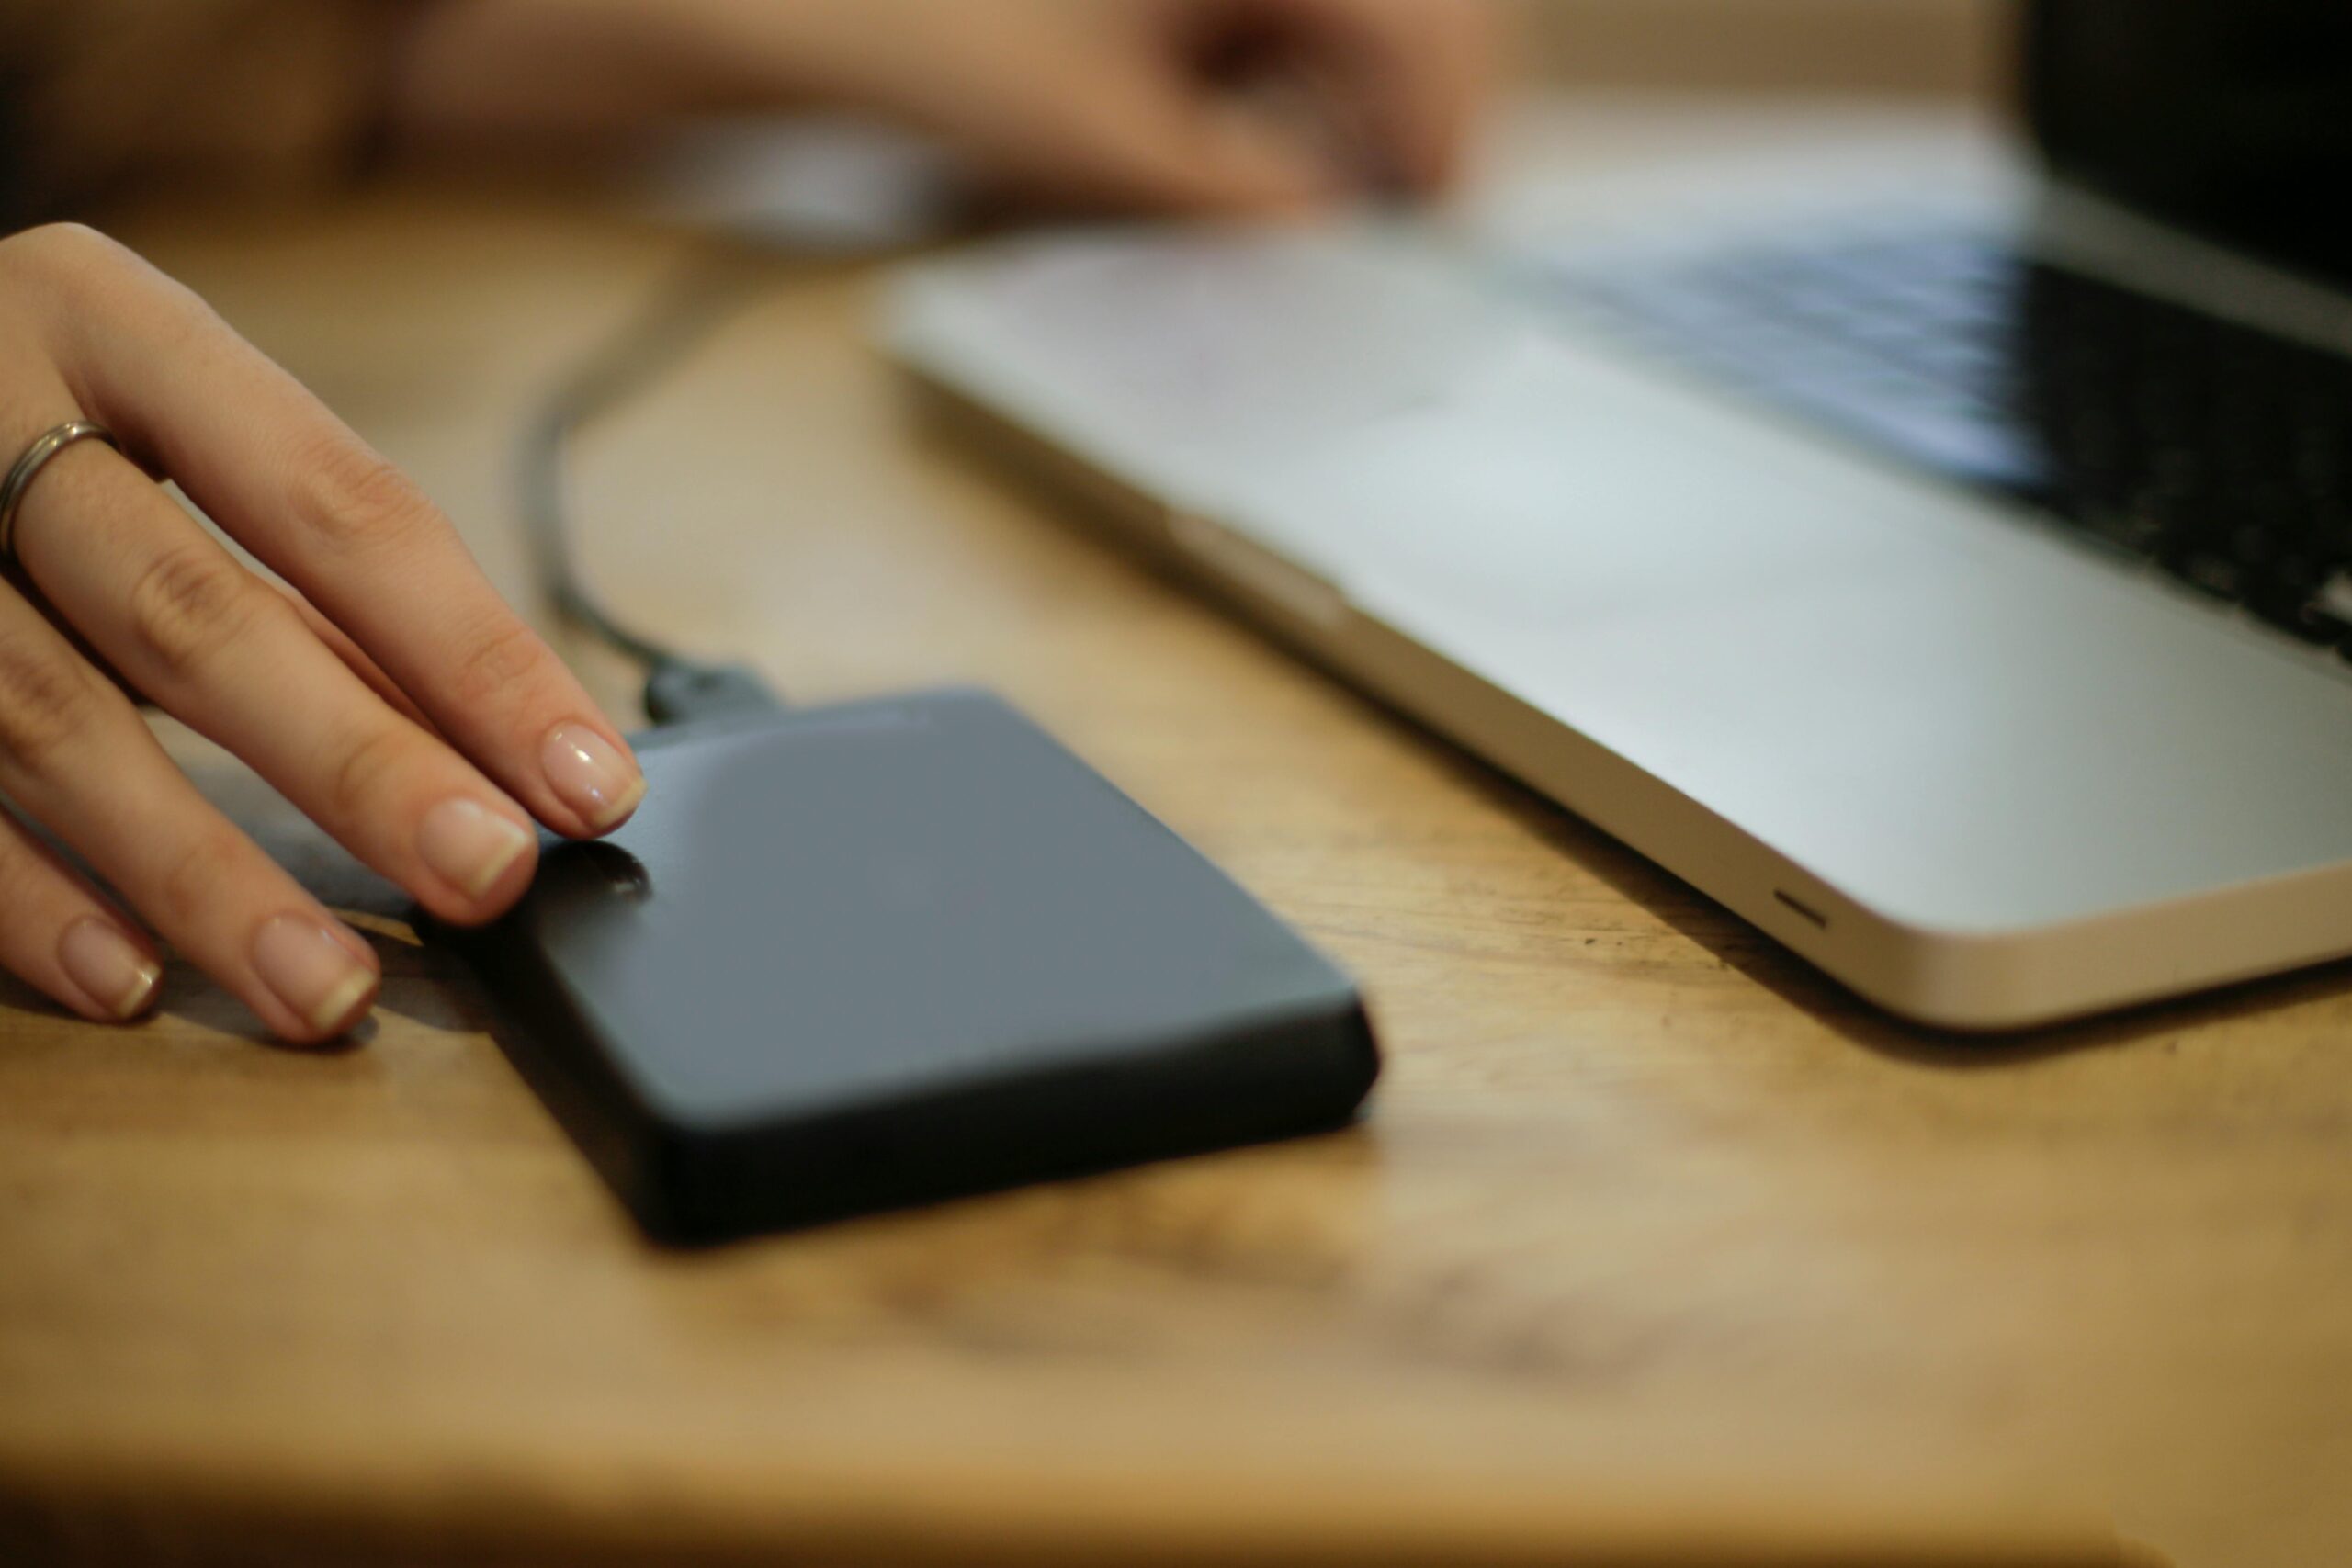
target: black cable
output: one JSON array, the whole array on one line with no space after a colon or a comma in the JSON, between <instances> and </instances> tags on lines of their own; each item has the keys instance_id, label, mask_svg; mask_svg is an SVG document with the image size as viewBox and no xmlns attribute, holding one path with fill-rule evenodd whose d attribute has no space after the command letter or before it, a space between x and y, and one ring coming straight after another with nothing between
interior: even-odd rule
<instances>
[{"instance_id":1,"label":"black cable","mask_svg":"<svg viewBox=\"0 0 2352 1568\"><path fill-rule=\"evenodd\" d=\"M746 666L699 660L631 627L606 609L580 570L567 497L565 461L571 443L584 427L623 405L679 363L766 287L772 275L744 252L716 247L698 253L641 310L560 383L529 422L519 443L517 471L525 532L540 587L560 617L639 664L646 674L645 708L655 724L782 706L763 678Z\"/></svg>"}]
</instances>

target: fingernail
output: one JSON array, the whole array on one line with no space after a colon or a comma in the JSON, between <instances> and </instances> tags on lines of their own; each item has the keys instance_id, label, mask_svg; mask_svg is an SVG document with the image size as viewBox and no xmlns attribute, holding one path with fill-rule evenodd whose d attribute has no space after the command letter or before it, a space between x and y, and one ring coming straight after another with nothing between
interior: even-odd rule
<instances>
[{"instance_id":1,"label":"fingernail","mask_svg":"<svg viewBox=\"0 0 2352 1568\"><path fill-rule=\"evenodd\" d=\"M445 801L427 813L419 829L417 843L420 856L436 874L476 900L487 893L532 846L532 836L516 823L473 800L460 798Z\"/></svg>"},{"instance_id":2,"label":"fingernail","mask_svg":"<svg viewBox=\"0 0 2352 1568\"><path fill-rule=\"evenodd\" d=\"M566 723L549 735L543 748L543 767L554 791L598 833L608 830L626 819L644 796L647 784L639 771L605 739L583 726Z\"/></svg>"},{"instance_id":3,"label":"fingernail","mask_svg":"<svg viewBox=\"0 0 2352 1568\"><path fill-rule=\"evenodd\" d=\"M161 979L162 968L109 922L86 917L69 928L60 941L59 958L62 968L77 987L124 1021L139 1016L152 1001Z\"/></svg>"},{"instance_id":4,"label":"fingernail","mask_svg":"<svg viewBox=\"0 0 2352 1568\"><path fill-rule=\"evenodd\" d=\"M275 918L262 927L254 946L255 970L276 996L314 1030L323 1033L342 1032L356 1023L379 983L374 971L356 958L324 924L304 917L287 915Z\"/></svg>"}]
</instances>

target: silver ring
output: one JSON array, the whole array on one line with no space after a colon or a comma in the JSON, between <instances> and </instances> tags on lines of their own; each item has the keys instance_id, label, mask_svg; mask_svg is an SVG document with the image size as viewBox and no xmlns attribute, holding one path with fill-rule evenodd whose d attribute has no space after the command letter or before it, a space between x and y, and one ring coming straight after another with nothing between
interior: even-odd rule
<instances>
[{"instance_id":1,"label":"silver ring","mask_svg":"<svg viewBox=\"0 0 2352 1568\"><path fill-rule=\"evenodd\" d=\"M123 449L118 438L102 424L78 419L60 425L40 435L14 465L0 486L0 568L15 564L14 535L17 516L26 495L43 467L63 450L83 440L99 440L119 453Z\"/></svg>"}]
</instances>

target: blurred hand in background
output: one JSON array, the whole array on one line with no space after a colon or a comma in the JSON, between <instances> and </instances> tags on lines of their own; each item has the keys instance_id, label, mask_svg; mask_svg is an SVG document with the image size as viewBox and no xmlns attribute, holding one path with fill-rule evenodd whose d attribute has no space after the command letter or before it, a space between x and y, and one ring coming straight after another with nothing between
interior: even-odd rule
<instances>
[{"instance_id":1,"label":"blurred hand in background","mask_svg":"<svg viewBox=\"0 0 2352 1568\"><path fill-rule=\"evenodd\" d=\"M453 0L421 15L404 50L391 112L398 135L422 143L607 138L690 113L809 105L875 112L936 135L1023 193L1069 202L1178 212L1284 210L1357 189L1430 193L1455 171L1486 83L1487 43L1484 12L1469 0Z\"/></svg>"},{"instance_id":2,"label":"blurred hand in background","mask_svg":"<svg viewBox=\"0 0 2352 1568\"><path fill-rule=\"evenodd\" d=\"M0 178L22 212L54 216L125 184L286 184L331 178L379 150L475 158L607 151L695 117L820 109L871 114L935 135L1006 191L1046 202L1166 213L1278 213L1363 194L1429 194L1457 170L1487 86L1491 28L1479 0L0 0L0 143L15 150Z\"/></svg>"}]
</instances>

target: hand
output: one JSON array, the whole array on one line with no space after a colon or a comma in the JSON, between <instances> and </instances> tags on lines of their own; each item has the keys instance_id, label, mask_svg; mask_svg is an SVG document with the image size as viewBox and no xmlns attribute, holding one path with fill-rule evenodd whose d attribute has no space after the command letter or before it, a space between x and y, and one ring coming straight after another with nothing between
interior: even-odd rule
<instances>
[{"instance_id":1,"label":"hand","mask_svg":"<svg viewBox=\"0 0 2352 1568\"><path fill-rule=\"evenodd\" d=\"M85 441L55 457L28 491L14 535L16 563L0 588L0 790L22 818L0 807L0 964L90 1020L127 1021L152 1006L160 969L152 942L130 916L35 838L35 821L80 855L161 935L293 1043L330 1039L366 1015L380 980L374 953L212 807L173 765L126 694L134 691L236 753L358 857L449 921L477 923L511 907L536 869L534 818L568 836L595 836L627 818L645 787L630 751L553 654L500 599L435 506L325 409L192 296L107 238L63 225L0 240L0 467L53 426L83 417L110 427L132 457ZM301 596L282 592L248 570L149 477L166 475Z\"/></svg>"},{"instance_id":2,"label":"hand","mask_svg":"<svg viewBox=\"0 0 2352 1568\"><path fill-rule=\"evenodd\" d=\"M882 113L946 138L983 169L1034 197L1184 214L1297 210L1361 190L1432 193L1455 173L1487 84L1488 16L1478 0L447 0L424 13L397 77L395 123L423 139L580 136L677 113L818 102Z\"/></svg>"}]
</instances>

